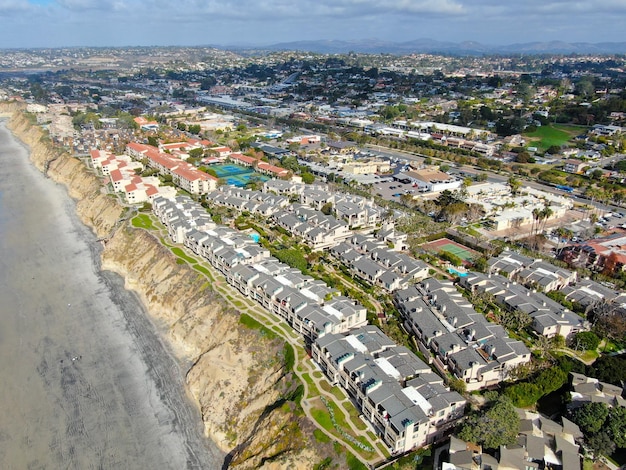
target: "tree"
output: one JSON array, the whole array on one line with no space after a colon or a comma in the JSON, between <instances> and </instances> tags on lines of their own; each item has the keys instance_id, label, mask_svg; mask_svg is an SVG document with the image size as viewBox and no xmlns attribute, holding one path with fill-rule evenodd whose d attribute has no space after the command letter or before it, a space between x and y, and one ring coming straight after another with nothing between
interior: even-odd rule
<instances>
[{"instance_id":1,"label":"tree","mask_svg":"<svg viewBox=\"0 0 626 470\"><path fill-rule=\"evenodd\" d=\"M466 388L466 382L462 379L454 378L456 379L451 380L449 384L450 389L460 394L465 394L467 389Z\"/></svg>"},{"instance_id":2,"label":"tree","mask_svg":"<svg viewBox=\"0 0 626 470\"><path fill-rule=\"evenodd\" d=\"M499 315L498 319L500 324L507 329L513 331L520 331L524 329L529 326L532 322L532 317L527 313L521 310L517 309L513 311L504 311Z\"/></svg>"},{"instance_id":3,"label":"tree","mask_svg":"<svg viewBox=\"0 0 626 470\"><path fill-rule=\"evenodd\" d=\"M202 156L203 154L203 149L201 148L196 148L189 150L188 155L193 158L198 158Z\"/></svg>"},{"instance_id":4,"label":"tree","mask_svg":"<svg viewBox=\"0 0 626 470\"><path fill-rule=\"evenodd\" d=\"M516 162L521 163L535 163L535 159L531 156L529 152L525 151L523 151L516 155Z\"/></svg>"},{"instance_id":5,"label":"tree","mask_svg":"<svg viewBox=\"0 0 626 470\"><path fill-rule=\"evenodd\" d=\"M611 440L611 437L608 432L602 431L591 436L587 439L587 443L589 447L593 452L596 457L601 456L599 455L609 456L614 453L616 448L616 444Z\"/></svg>"},{"instance_id":6,"label":"tree","mask_svg":"<svg viewBox=\"0 0 626 470\"><path fill-rule=\"evenodd\" d=\"M517 194L520 189L522 185L522 182L518 179L512 176L510 176L507 182L510 188L511 192L514 196L517 195Z\"/></svg>"},{"instance_id":7,"label":"tree","mask_svg":"<svg viewBox=\"0 0 626 470\"><path fill-rule=\"evenodd\" d=\"M315 177L312 173L308 172L305 172L301 174L302 179L305 184L311 184L314 182L315 178Z\"/></svg>"},{"instance_id":8,"label":"tree","mask_svg":"<svg viewBox=\"0 0 626 470\"><path fill-rule=\"evenodd\" d=\"M607 423L608 432L611 438L618 448L626 448L626 407L620 406L610 408Z\"/></svg>"},{"instance_id":9,"label":"tree","mask_svg":"<svg viewBox=\"0 0 626 470\"><path fill-rule=\"evenodd\" d=\"M595 180L599 180L603 178L604 173L602 169L597 168L592 171L590 175L591 179Z\"/></svg>"},{"instance_id":10,"label":"tree","mask_svg":"<svg viewBox=\"0 0 626 470\"><path fill-rule=\"evenodd\" d=\"M618 356L602 356L596 360L590 368L586 375L594 377L601 381L614 384L619 385L621 381L626 381L626 358Z\"/></svg>"},{"instance_id":11,"label":"tree","mask_svg":"<svg viewBox=\"0 0 626 470\"><path fill-rule=\"evenodd\" d=\"M594 332L588 331L583 331L577 333L573 338L571 342L573 349L578 350L596 350L600 343L600 339Z\"/></svg>"},{"instance_id":12,"label":"tree","mask_svg":"<svg viewBox=\"0 0 626 470\"><path fill-rule=\"evenodd\" d=\"M503 445L509 445L515 442L520 428L520 419L511 401L506 396L500 396L493 402L489 404L487 409L484 413L476 412L468 416L463 424L458 436L463 440L479 444L489 449L496 449Z\"/></svg>"},{"instance_id":13,"label":"tree","mask_svg":"<svg viewBox=\"0 0 626 470\"><path fill-rule=\"evenodd\" d=\"M333 206L332 202L327 202L322 206L320 210L323 214L327 215L331 215L332 214Z\"/></svg>"},{"instance_id":14,"label":"tree","mask_svg":"<svg viewBox=\"0 0 626 470\"><path fill-rule=\"evenodd\" d=\"M304 273L307 271L308 263L302 252L298 249L295 248L291 249L287 249L277 250L274 254L275 257L284 263L299 270Z\"/></svg>"},{"instance_id":15,"label":"tree","mask_svg":"<svg viewBox=\"0 0 626 470\"><path fill-rule=\"evenodd\" d=\"M590 434L597 433L603 426L609 414L609 410L606 404L601 402L584 403L581 407L574 410L571 415L572 421L578 425L585 434Z\"/></svg>"}]
</instances>

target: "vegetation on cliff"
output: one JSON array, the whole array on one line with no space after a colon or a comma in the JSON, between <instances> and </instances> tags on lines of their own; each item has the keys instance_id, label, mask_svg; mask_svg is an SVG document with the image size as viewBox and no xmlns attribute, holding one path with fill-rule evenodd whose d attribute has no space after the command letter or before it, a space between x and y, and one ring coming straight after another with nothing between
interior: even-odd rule
<instances>
[{"instance_id":1,"label":"vegetation on cliff","mask_svg":"<svg viewBox=\"0 0 626 470\"><path fill-rule=\"evenodd\" d=\"M19 104L3 104L1 110L12 115L10 129L30 147L33 164L52 179L66 186L71 197L76 200L77 212L84 223L93 228L98 237L106 241L102 256L102 268L117 272L125 278L126 286L139 294L151 315L165 332L177 356L191 364L187 374L188 386L202 412L207 435L228 453L227 462L232 468L312 468L326 456L332 455L333 466L345 464L344 457L334 450L332 444L314 439L312 423L304 416L299 402L303 388L291 370L294 363L293 351L277 335L270 335L262 328L252 328L240 321L239 313L216 294L212 282L203 272L178 259L159 239L156 234L132 226L124 217L128 210L113 197L107 194L97 176L90 171L83 162L53 147L41 129L33 125Z\"/></svg>"}]
</instances>

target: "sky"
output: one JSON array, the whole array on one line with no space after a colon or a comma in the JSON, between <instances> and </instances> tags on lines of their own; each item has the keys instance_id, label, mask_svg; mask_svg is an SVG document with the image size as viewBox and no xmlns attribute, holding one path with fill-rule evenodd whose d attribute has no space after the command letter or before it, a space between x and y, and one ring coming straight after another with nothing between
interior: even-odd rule
<instances>
[{"instance_id":1,"label":"sky","mask_svg":"<svg viewBox=\"0 0 626 470\"><path fill-rule=\"evenodd\" d=\"M568 42L626 42L626 0L297 0L0 0L0 48L86 46L215 45L251 45L258 46L302 40L353 40L372 39L401 42L424 38L451 42L476 41L488 45L504 45L527 42L560 40Z\"/></svg>"}]
</instances>

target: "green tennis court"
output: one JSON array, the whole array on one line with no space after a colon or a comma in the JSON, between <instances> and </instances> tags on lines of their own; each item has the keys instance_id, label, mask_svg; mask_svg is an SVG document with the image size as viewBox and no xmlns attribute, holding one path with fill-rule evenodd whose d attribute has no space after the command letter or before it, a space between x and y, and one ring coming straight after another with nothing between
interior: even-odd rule
<instances>
[{"instance_id":1,"label":"green tennis court","mask_svg":"<svg viewBox=\"0 0 626 470\"><path fill-rule=\"evenodd\" d=\"M446 238L442 238L422 245L425 250L436 253L440 253L441 251L445 251L459 257L465 262L469 264L478 256L477 252L456 242L453 241Z\"/></svg>"}]
</instances>

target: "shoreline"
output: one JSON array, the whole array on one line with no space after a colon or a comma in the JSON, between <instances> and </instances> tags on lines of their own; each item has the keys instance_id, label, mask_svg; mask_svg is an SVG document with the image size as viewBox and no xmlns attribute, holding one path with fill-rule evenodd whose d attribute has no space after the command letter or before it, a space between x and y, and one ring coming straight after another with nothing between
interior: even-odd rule
<instances>
[{"instance_id":1,"label":"shoreline","mask_svg":"<svg viewBox=\"0 0 626 470\"><path fill-rule=\"evenodd\" d=\"M261 329L251 328L240 321L240 314L212 284L224 282L203 274L186 263L180 263L178 257L152 232L132 227L129 221L119 224L126 210L114 198L102 191L102 180L79 159L52 145L48 137L18 103L0 106L12 112L10 127L14 134L31 149L30 160L34 168L65 188L67 193L75 203L75 213L85 226L90 227L97 238L106 238L107 242L102 252L102 269L119 275L128 291L133 291L142 302L151 322L161 327L162 339L179 364L192 363L184 378L185 392L200 411L204 440L216 446L227 456L220 468L284 470L306 470L320 461L319 456L335 454L333 446L318 441L313 433L314 427L294 404L284 400L291 395L296 384L293 371L287 368L283 354L286 342L279 338L267 337Z\"/></svg>"},{"instance_id":2,"label":"shoreline","mask_svg":"<svg viewBox=\"0 0 626 470\"><path fill-rule=\"evenodd\" d=\"M6 299L13 298L23 282L28 292L36 288L32 308L26 300L17 299L17 317L4 319L19 332L18 343L7 343L7 364L2 372L12 373L15 382L6 395L4 421L25 422L28 442L40 460L45 441L54 442L57 450L46 457L68 459L69 446L75 449L69 459L78 469L92 462L127 462L122 466L140 464L144 452L149 450L155 454L144 461L160 468L212 468L225 457L209 446L210 441L203 433L200 411L185 382L185 365L171 348L162 325L156 323L136 292L125 289L123 277L102 268L102 249L92 229L79 220L76 201L68 193L63 183L44 177L32 160L32 148L9 127L3 117L0 132L10 132L14 147L20 147L14 165L26 165L34 183L24 183L46 199L40 206L49 209L36 220L29 220L27 212L22 214L25 223L46 226L43 245L34 238L28 241L28 227L21 234L26 240L20 241L8 231L4 241L10 248L12 243L28 252L28 242L41 247L32 258L32 266L18 259L33 276L30 281L6 264L5 276L18 277L5 283L12 291L2 292ZM27 454L21 455L19 444L3 438L20 432L8 427L0 430L0 453L4 462L21 467ZM29 401L24 402L14 388L18 384L33 381L28 373L30 360L43 381L24 394ZM42 436L33 437L29 424L35 408ZM91 432L75 434L74 426L63 425L68 419ZM63 252L65 246L71 246L74 255L68 258ZM19 210L18 206L9 206L6 211ZM98 398L95 407L92 402L95 393ZM7 441L14 449L4 449ZM67 417L68 406L74 411ZM63 269L63 275L57 275L58 269ZM45 218L55 215L54 221Z\"/></svg>"}]
</instances>

